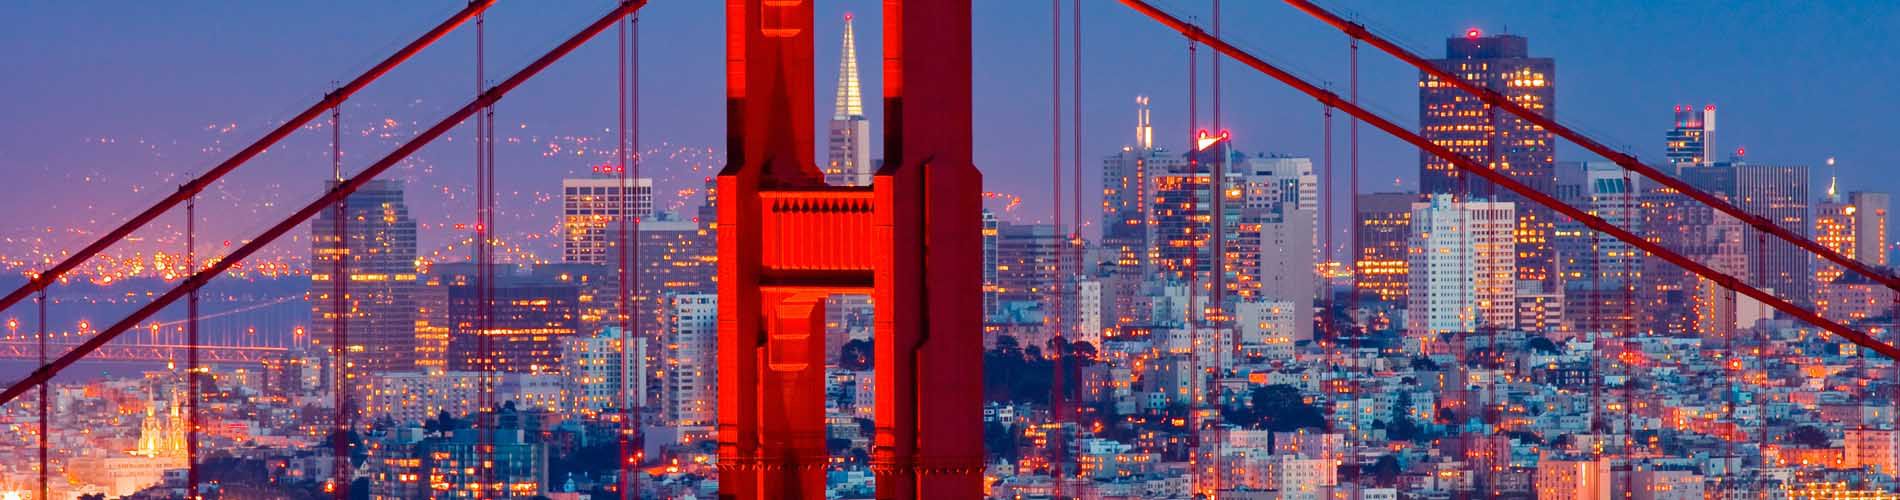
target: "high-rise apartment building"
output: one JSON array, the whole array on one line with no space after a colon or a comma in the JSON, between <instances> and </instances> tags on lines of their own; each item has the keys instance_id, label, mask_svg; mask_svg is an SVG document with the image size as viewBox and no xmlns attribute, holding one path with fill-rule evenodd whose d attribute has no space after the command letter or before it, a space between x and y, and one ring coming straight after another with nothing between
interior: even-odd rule
<instances>
[{"instance_id":1,"label":"high-rise apartment building","mask_svg":"<svg viewBox=\"0 0 1900 500\"><path fill-rule=\"evenodd\" d=\"M1551 132L1513 115L1495 109L1462 90L1422 72L1419 81L1420 132L1423 137L1504 174L1540 192L1550 193L1555 183L1553 170L1555 141ZM1447 39L1447 57L1431 61L1436 67L1497 92L1544 117L1556 117L1555 64L1552 58L1530 57L1526 38L1507 34L1485 36L1473 28L1462 36ZM1466 179L1451 163L1426 152L1420 152L1420 192L1427 194L1456 193L1514 203L1518 219L1516 279L1548 286L1553 283L1555 262L1549 234L1554 230L1554 211L1477 178Z\"/></svg>"},{"instance_id":2,"label":"high-rise apartment building","mask_svg":"<svg viewBox=\"0 0 1900 500\"><path fill-rule=\"evenodd\" d=\"M623 408L619 390L623 379L629 381L627 407L639 407L646 399L646 375L648 367L646 362L647 338L635 336L630 338L630 342L623 342L622 329L611 326L602 329L596 335L576 336L567 340L564 349L562 373L565 377L566 390L573 409L585 411L599 411Z\"/></svg>"},{"instance_id":3,"label":"high-rise apartment building","mask_svg":"<svg viewBox=\"0 0 1900 500\"><path fill-rule=\"evenodd\" d=\"M1293 317L1305 319L1296 323L1296 340L1309 340L1313 335L1314 300L1320 294L1320 281L1317 277L1317 212L1320 203L1318 185L1310 158L1281 155L1245 155L1229 154L1230 188L1223 195L1228 197L1228 206L1240 205L1239 210L1227 210L1227 265L1231 271L1226 281L1230 289L1226 311L1231 311L1235 302L1249 300L1286 301L1291 304Z\"/></svg>"},{"instance_id":4,"label":"high-rise apartment building","mask_svg":"<svg viewBox=\"0 0 1900 500\"><path fill-rule=\"evenodd\" d=\"M346 198L340 233L333 209L321 211L312 226L311 285L308 296L312 309L311 339L326 350L336 337L335 321L340 315L348 338L351 362L360 374L414 369L417 361L416 329L418 316L417 225L406 206L402 181L373 180ZM344 307L339 312L332 294L337 279L345 280ZM340 277L336 271L339 259L342 263Z\"/></svg>"},{"instance_id":5,"label":"high-rise apartment building","mask_svg":"<svg viewBox=\"0 0 1900 500\"><path fill-rule=\"evenodd\" d=\"M1440 333L1469 332L1482 328L1509 328L1516 325L1516 281L1513 276L1515 247L1512 231L1517 221L1514 204L1507 202L1481 201L1453 201L1452 196L1439 194L1413 205L1410 243L1408 247L1410 279L1408 287L1407 330L1411 336L1434 336Z\"/></svg>"},{"instance_id":6,"label":"high-rise apartment building","mask_svg":"<svg viewBox=\"0 0 1900 500\"><path fill-rule=\"evenodd\" d=\"M663 359L658 367L662 380L661 420L667 426L709 426L714 424L717 404L717 363L718 298L716 294L675 294L669 296L666 304L664 322L666 326L661 348Z\"/></svg>"},{"instance_id":7,"label":"high-rise apartment building","mask_svg":"<svg viewBox=\"0 0 1900 500\"><path fill-rule=\"evenodd\" d=\"M1418 193L1402 192L1360 194L1353 225L1355 247L1353 268L1357 276L1355 285L1364 299L1401 303L1405 299L1408 281L1408 263L1407 248L1411 231L1412 206L1419 198Z\"/></svg>"},{"instance_id":8,"label":"high-rise apartment building","mask_svg":"<svg viewBox=\"0 0 1900 500\"><path fill-rule=\"evenodd\" d=\"M617 228L623 215L630 213L639 221L653 216L652 182L650 178L629 179L623 180L615 176L617 167L605 166L595 168L596 177L563 179L563 249L562 262L611 265L617 257L612 253L616 242L608 237L610 229ZM631 199L624 198L631 191Z\"/></svg>"},{"instance_id":9,"label":"high-rise apartment building","mask_svg":"<svg viewBox=\"0 0 1900 500\"><path fill-rule=\"evenodd\" d=\"M1271 302L1285 302L1295 319L1293 340L1298 341L1314 339L1314 301L1319 291L1316 276L1316 257L1311 240L1315 226L1315 211L1305 209L1286 209L1258 219L1241 223L1258 225L1258 262L1241 261L1230 264L1238 268L1259 270L1253 278L1259 283L1257 299Z\"/></svg>"},{"instance_id":10,"label":"high-rise apartment building","mask_svg":"<svg viewBox=\"0 0 1900 500\"><path fill-rule=\"evenodd\" d=\"M853 16L847 13L844 17L844 29L834 114L829 124L828 137L828 160L823 170L827 185L869 186L874 173L870 155L871 140L869 121L863 111L853 26Z\"/></svg>"},{"instance_id":11,"label":"high-rise apartment building","mask_svg":"<svg viewBox=\"0 0 1900 500\"><path fill-rule=\"evenodd\" d=\"M1674 108L1675 117L1674 127L1666 133L1666 148L1665 155L1672 167L1695 166L1713 165L1715 152L1716 110L1715 105L1708 105L1699 110L1691 105L1679 105Z\"/></svg>"}]
</instances>

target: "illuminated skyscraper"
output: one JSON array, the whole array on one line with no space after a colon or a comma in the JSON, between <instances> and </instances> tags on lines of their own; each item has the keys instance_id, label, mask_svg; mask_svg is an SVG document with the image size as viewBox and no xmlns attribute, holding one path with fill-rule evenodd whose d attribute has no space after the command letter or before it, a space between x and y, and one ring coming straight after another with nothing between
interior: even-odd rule
<instances>
[{"instance_id":1,"label":"illuminated skyscraper","mask_svg":"<svg viewBox=\"0 0 1900 500\"><path fill-rule=\"evenodd\" d=\"M1493 109L1468 93L1421 72L1419 83L1421 136L1503 173L1539 192L1550 193L1554 188L1554 140L1552 133L1514 115ZM1484 36L1474 28L1461 37L1448 38L1446 58L1431 61L1436 67L1486 87L1543 116L1555 118L1555 60L1529 56L1527 38L1511 35ZM1554 211L1479 179L1469 179L1468 190L1460 186L1462 174L1448 162L1429 153L1420 152L1420 192L1427 194L1458 193L1515 203L1518 220L1516 279L1547 285L1553 280L1554 259L1549 237L1554 229Z\"/></svg>"},{"instance_id":2,"label":"illuminated skyscraper","mask_svg":"<svg viewBox=\"0 0 1900 500\"><path fill-rule=\"evenodd\" d=\"M1354 269L1357 274L1356 286L1366 299L1390 302L1402 302L1406 295L1408 272L1407 246L1410 235L1412 204L1418 200L1418 193L1397 192L1360 194L1353 230L1356 234L1354 254L1355 258Z\"/></svg>"},{"instance_id":3,"label":"illuminated skyscraper","mask_svg":"<svg viewBox=\"0 0 1900 500\"><path fill-rule=\"evenodd\" d=\"M1454 202L1450 195L1432 195L1428 201L1413 204L1409 250L1409 270L1407 332L1414 336L1434 336L1440 333L1470 332L1482 327L1508 328L1516 325L1516 283L1512 275L1515 248L1512 233L1516 218L1513 203L1485 201Z\"/></svg>"},{"instance_id":4,"label":"illuminated skyscraper","mask_svg":"<svg viewBox=\"0 0 1900 500\"><path fill-rule=\"evenodd\" d=\"M826 183L832 185L869 186L874 172L870 156L870 130L868 118L864 116L856 53L852 15L848 13L844 17L844 32L834 115L829 124L828 147L828 161L824 168Z\"/></svg>"},{"instance_id":5,"label":"illuminated skyscraper","mask_svg":"<svg viewBox=\"0 0 1900 500\"><path fill-rule=\"evenodd\" d=\"M1671 165L1676 167L1708 165L1714 163L1715 141L1716 109L1714 105L1709 105L1700 110L1691 105L1680 105L1675 107L1675 125L1666 135L1666 156Z\"/></svg>"},{"instance_id":6,"label":"illuminated skyscraper","mask_svg":"<svg viewBox=\"0 0 1900 500\"><path fill-rule=\"evenodd\" d=\"M487 370L510 373L551 373L560 371L567 341L577 335L579 322L579 287L576 283L518 276L502 275L495 279L492 296L487 301L491 324L485 328L478 322L483 305L476 280L449 286L449 340L447 356L450 370L475 371ZM479 344L484 338L489 341L487 347ZM506 273L504 268L496 270L498 275Z\"/></svg>"},{"instance_id":7,"label":"illuminated skyscraper","mask_svg":"<svg viewBox=\"0 0 1900 500\"><path fill-rule=\"evenodd\" d=\"M326 350L335 336L333 320L341 313L347 332L351 362L363 373L414 369L417 361L416 325L418 316L417 225L407 210L401 181L373 180L346 198L342 233L335 231L335 211L323 210L312 224L311 287L308 296L312 309L312 339ZM344 259L343 277L347 282L344 312L336 311L332 296L336 259Z\"/></svg>"},{"instance_id":8,"label":"illuminated skyscraper","mask_svg":"<svg viewBox=\"0 0 1900 500\"><path fill-rule=\"evenodd\" d=\"M634 336L624 352L633 354L622 356L622 334L620 328L611 326L602 329L598 335L573 337L566 342L563 360L563 371L567 384L566 390L574 409L598 411L620 407L619 390L623 373L630 375L629 397L635 406L645 401L645 388L647 338Z\"/></svg>"},{"instance_id":9,"label":"illuminated skyscraper","mask_svg":"<svg viewBox=\"0 0 1900 500\"><path fill-rule=\"evenodd\" d=\"M630 210L638 220L653 216L652 191L652 179L646 178L620 180L611 166L595 167L596 178L563 179L563 262L594 264L613 264L615 257L611 250L616 242L608 237L609 229L617 227L624 211ZM630 190L633 194L632 200L623 200L622 196Z\"/></svg>"}]
</instances>

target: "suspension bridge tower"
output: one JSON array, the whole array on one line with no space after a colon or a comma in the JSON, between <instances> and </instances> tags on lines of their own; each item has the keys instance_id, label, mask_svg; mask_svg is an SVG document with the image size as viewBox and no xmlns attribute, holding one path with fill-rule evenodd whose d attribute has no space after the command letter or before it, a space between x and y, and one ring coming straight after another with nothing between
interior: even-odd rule
<instances>
[{"instance_id":1,"label":"suspension bridge tower","mask_svg":"<svg viewBox=\"0 0 1900 500\"><path fill-rule=\"evenodd\" d=\"M884 164L868 187L827 186L814 158L813 9L811 0L727 0L728 166L718 175L719 322L719 478L721 499L824 498L824 469L828 460L824 414L825 297L834 294L871 294L875 309L876 428L873 461L878 499L980 497L983 465L981 409L981 176L972 164L970 0L884 0Z\"/></svg>"}]
</instances>

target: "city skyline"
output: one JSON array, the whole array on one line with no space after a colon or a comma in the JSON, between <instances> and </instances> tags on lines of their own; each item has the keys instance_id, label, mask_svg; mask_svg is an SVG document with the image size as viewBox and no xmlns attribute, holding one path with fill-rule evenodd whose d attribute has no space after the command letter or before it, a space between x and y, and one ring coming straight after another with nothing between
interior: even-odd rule
<instances>
[{"instance_id":1,"label":"city skyline","mask_svg":"<svg viewBox=\"0 0 1900 500\"><path fill-rule=\"evenodd\" d=\"M1829 155L1839 159L1843 190L1897 191L1869 172L1883 163L1881 126L1851 127L1822 115L1900 116L1900 110L1884 114L1879 108L1897 104L1866 85L1880 77L1811 81L1794 75L1843 73L1820 70L1750 74L1757 83L1742 85L1730 74L1749 65L1735 63L1745 53L1771 60L1817 66L1872 42L1846 28L1900 16L1891 6L1745 6L1727 16L1691 26L1649 27L1668 13L1641 13L1632 6L1585 13L1554 5L1491 10L1494 5L1474 2L1416 14L1428 23L1406 23L1397 35L1432 58L1440 41L1474 27L1486 33L1509 31L1531 38L1533 52L1561 60L1566 70L1563 121L1602 134L1655 165L1665 164L1660 143L1653 138L1671 124L1666 106L1713 103L1723 109L1720 160L1736 147L1749 147L1755 160L1777 163L1816 164ZM76 217L62 225L84 229L90 221L122 216L143 199L208 163L233 142L242 142L285 113L238 110L278 109L315 98L324 88L302 88L286 82L334 79L358 66L376 45L309 53L307 63L287 67L270 59L254 44L216 44L217 29L203 35L155 37L154 43L128 47L121 38L200 23L207 27L232 24L231 19L261 19L288 13L311 21L312 27L293 27L303 38L359 31L394 44L398 23L419 24L447 6L400 6L382 21L352 20L294 5L233 7L215 11L181 10L105 21L125 24L92 39L55 44L51 36L29 37L33 30L58 30L81 13L51 5L20 12L43 20L0 39L46 77L35 81L0 82L0 89L23 97L20 117L37 125L0 138L0 149L12 152L0 166L40 181L88 184L129 196L86 201L91 208L74 206L65 200L42 200ZM1176 150L1186 146L1184 45L1133 42L1167 35L1121 9L1102 8L1085 11L1083 35L1090 48L1084 51L1084 164L1092 165L1131 140L1127 132L1135 95L1151 98L1158 145ZM1003 34L1001 39L978 38L975 50L977 64L1011 76L1006 82L987 75L976 80L978 122L999 126L978 128L977 164L993 173L994 190L1034 200L1046 186L1047 141L1032 140L1048 118L1028 110L1047 109L1047 95L1019 90L1047 83L1046 61L1008 47L1037 40L1027 32L1043 30L1042 11L1012 16L1001 6L978 3L975 15L978 28ZM606 139L600 131L612 118L561 97L595 88L605 99L609 84L585 63L559 67L542 83L526 87L514 107L499 107L503 133L520 138L524 145L501 144L501 182L521 195L503 194L501 223L504 234L536 233L543 229L509 214L548 209L529 193L557 194L558 186L525 173L552 168L577 176L611 158L594 153L571 159L561 156L586 147L578 138ZM678 99L648 99L642 110L642 142L658 151L644 165L687 180L667 185L688 188L716 168L724 154L714 134L722 121L714 114L681 112L675 107L718 102L705 88L687 82L718 77L712 57L681 59L679 54L648 50L642 95L686 97ZM470 80L453 67L471 58L465 34L453 34L446 42L345 107L344 124L364 137L345 137L345 170L352 170L389 144L383 134L402 134L415 121L431 119L458 96L437 94L445 83ZM1237 140L1255 150L1319 157L1318 107L1288 94L1227 62L1224 115ZM1843 38L1818 56L1770 58L1786 52L1786 44L1756 47L1776 37L1695 46L1709 63L1670 66L1668 78L1635 78L1645 85L1626 84L1645 67L1664 68L1667 58L1657 51L1636 51L1640 42L1692 38L1693 32L1746 23L1767 10L1784 18L1766 29L1788 32L1784 39ZM1324 68L1322 80L1343 82L1344 39L1286 7L1243 3L1226 6L1228 19L1275 19L1301 37L1273 43L1302 50L1268 50L1266 55L1287 59L1296 68ZM322 134L301 134L231 178L225 191L267 193L295 198L314 192L315 187L289 181L328 148ZM1416 73L1375 54L1362 54L1363 100L1404 123L1413 123L1409 96ZM1411 149L1362 128L1362 192L1389 190L1394 178L1416 190ZM437 145L401 167L396 174L417 181L413 191L439 193L464 170L466 149ZM501 40L529 36L535 26L569 24L584 8L520 11L506 3L498 6L492 35ZM192 77L226 64L262 65L273 70L242 73L244 91L217 100L191 99L190 85L213 83ZM829 46L841 37L843 13L858 12L860 25L877 26L879 13L873 2L819 4L815 34ZM451 226L467 201L460 188L439 200L412 200L423 228ZM689 22L643 29L649 47L679 40L717 55L714 33L686 32ZM1825 88L1843 102L1833 105L1782 106L1788 93L1768 91L1794 85ZM130 87L76 61L118 62L128 72L173 75ZM645 16L712 19L722 10L716 5L661 5L652 6ZM262 218L270 209L260 197L239 197L230 214ZM106 119L112 106L169 103L142 113L144 120ZM1396 23L1376 24L1381 18L1404 18L1405 5L1364 9L1373 27L1394 28ZM1025 202L1009 215L1027 222L1047 219L1047 203ZM502 51L524 51L534 44L500 43L490 61L504 67L523 58ZM881 34L863 29L858 44L861 57L878 51ZM826 70L816 78L815 89L821 96L834 96L836 77ZM1336 167L1344 169L1344 119L1335 121ZM861 66L864 89L881 85L880 65ZM1559 140L1558 161L1595 160ZM821 68L837 68L838 50L816 50L815 61ZM1134 78L1114 77L1131 69L1116 61L1137 58L1148 62ZM593 47L577 51L576 60L606 61L604 49ZM1100 195L1091 176L1085 176L1084 205L1093 206ZM863 107L874 125L881 123L882 103L870 98ZM706 152L714 154L702 160L670 161L682 149ZM1242 40L1268 40L1264 32L1237 28L1228 30ZM43 103L74 102L80 89L91 89L84 105L51 107ZM23 209L31 195L0 201L0 208ZM545 240L532 248L544 258L559 259ZM1537 9L1563 18L1604 21L1551 23ZM832 105L826 98L818 103L822 128ZM1601 51L1578 46L1585 41L1611 43ZM882 141L871 141L871 158L881 157ZM677 201L668 208L691 208L691 201ZM1890 66L1877 65L1864 71L1894 71ZM166 60L167 67L152 67L147 60ZM1209 106L1209 91L1202 90L1201 106ZM1188 13L1205 6L1175 5ZM433 89L417 102L418 87ZM1148 36L1116 36L1129 29ZM1096 224L1093 211L1085 211L1088 224ZM1203 50L1202 71L1207 71L1208 51ZM396 120L386 131L380 118ZM546 157L554 143L561 153ZM1344 212L1343 194L1334 210ZM54 150L68 161L53 161ZM77 237L58 241L70 247ZM144 23L167 20L165 27ZM1236 89L1267 88L1264 93Z\"/></svg>"},{"instance_id":2,"label":"city skyline","mask_svg":"<svg viewBox=\"0 0 1900 500\"><path fill-rule=\"evenodd\" d=\"M25 95L28 122L0 139L0 168L48 160L112 165L70 170L20 168L21 194L0 204L22 222L0 223L0 268L24 283L0 300L0 500L63 498L548 498L1102 498L1328 500L1900 498L1900 278L1892 274L1887 180L1846 181L1850 157L1878 166L1890 123L1838 108L1824 127L1802 120L1828 104L1759 104L1781 78L1832 86L1826 102L1852 100L1866 80L1789 73L1839 54L1757 62L1783 71L1751 82L1697 75L1732 50L1766 58L1761 39L1695 38L1697 31L1768 16L1789 21L1756 31L1796 33L1812 19L1900 19L1900 7L1734 5L1722 11L1630 3L1601 6L1346 7L1248 1L1209 20L1200 1L1051 2L1047 19L981 0L728 0L720 4L614 1L576 33L557 15L474 0L345 87L287 122L222 120L156 135L84 134L73 148L49 138L86 128L136 130L219 109L136 99L218 76L219 102L256 116L282 108L249 101L295 92L246 81L308 70L360 43L347 29L416 32L384 15L317 34L228 23L303 7L237 5L212 16L162 9L154 26L71 40L75 51L155 35L154 43L121 49L175 65L124 64L125 85L59 109ZM1622 14L1632 27L1689 11L1718 19L1664 30L1669 50L1616 51L1646 38L1578 34ZM252 45L315 39L304 65L201 59L267 52ZM32 54L53 83L113 58L73 60ZM1342 31L1357 39L1347 86L1306 64L1345 69ZM1402 34L1385 34L1377 18L1423 12ZM165 185L198 175L218 179L261 152L256 165L213 184ZM355 93L426 46L412 69ZM1628 77L1659 54L1674 56L1668 71ZM227 29L175 34L201 16ZM101 237L153 195L165 200ZM124 120L86 118L122 100ZM1749 140L1798 133L1763 152ZM1772 46L1823 51L1798 36ZM544 33L572 33L543 54ZM1438 18L1470 17L1441 34Z\"/></svg>"}]
</instances>

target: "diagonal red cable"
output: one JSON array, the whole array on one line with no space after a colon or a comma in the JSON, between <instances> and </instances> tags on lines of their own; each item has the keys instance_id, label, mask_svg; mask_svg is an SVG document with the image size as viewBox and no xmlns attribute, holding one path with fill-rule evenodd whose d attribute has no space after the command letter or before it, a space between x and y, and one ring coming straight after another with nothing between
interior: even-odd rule
<instances>
[{"instance_id":1,"label":"diagonal red cable","mask_svg":"<svg viewBox=\"0 0 1900 500\"><path fill-rule=\"evenodd\" d=\"M1438 79L1472 94L1487 103L1552 132L1627 169L1680 192L1701 203L1747 223L1760 231L1771 234L1806 251L1881 283L1893 290L1900 291L1900 278L1834 251L1767 218L1749 212L1640 161L1633 156L1611 148L1549 118L1534 112L1490 89L1440 69L1421 57L1371 32L1363 25L1342 18L1307 0L1284 0L1298 9L1332 26L1353 38L1362 40Z\"/></svg>"},{"instance_id":2,"label":"diagonal red cable","mask_svg":"<svg viewBox=\"0 0 1900 500\"><path fill-rule=\"evenodd\" d=\"M1345 111L1378 128L1423 150L1448 161L1464 171L1481 176L1534 202L1549 207L1594 229L1666 260L1680 267L1770 306L1782 312L1893 359L1900 360L1900 350L1869 335L1828 319L1727 274L1717 271L1656 243L1650 242L1626 230L1532 188L1508 176L1489 169L1475 161L1428 140L1407 128L1369 111L1328 90L1323 89L1230 44L1141 0L1120 0L1124 4L1181 33L1186 37L1206 44L1248 66L1322 102Z\"/></svg>"},{"instance_id":3,"label":"diagonal red cable","mask_svg":"<svg viewBox=\"0 0 1900 500\"><path fill-rule=\"evenodd\" d=\"M198 272L123 319L0 392L0 406L13 401L28 390L46 382L61 371L103 346L193 290L197 289L306 221L320 211L343 199L484 107L495 102L625 16L645 6L646 0L624 0L611 11L536 60L384 157L239 247L229 254Z\"/></svg>"},{"instance_id":4,"label":"diagonal red cable","mask_svg":"<svg viewBox=\"0 0 1900 500\"><path fill-rule=\"evenodd\" d=\"M326 95L318 102L218 165L182 185L179 190L46 270L0 299L0 310L6 310L32 294L42 290L87 260L186 200L197 195L214 182L337 105L404 62L492 4L496 0L471 0L467 7L338 89Z\"/></svg>"}]
</instances>

